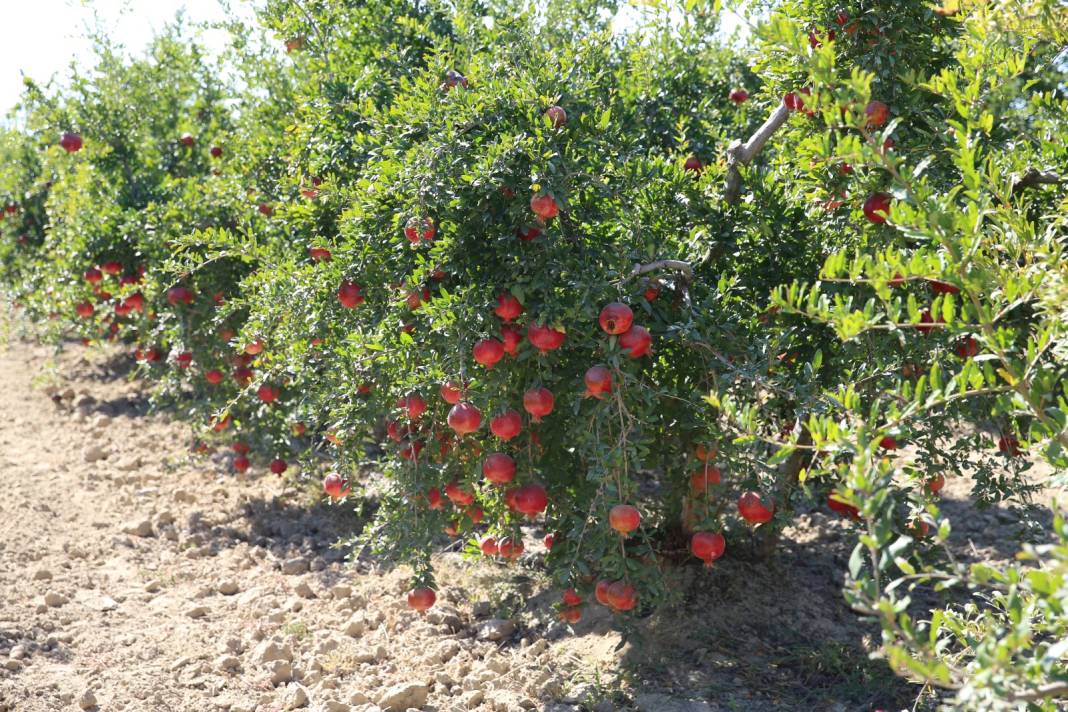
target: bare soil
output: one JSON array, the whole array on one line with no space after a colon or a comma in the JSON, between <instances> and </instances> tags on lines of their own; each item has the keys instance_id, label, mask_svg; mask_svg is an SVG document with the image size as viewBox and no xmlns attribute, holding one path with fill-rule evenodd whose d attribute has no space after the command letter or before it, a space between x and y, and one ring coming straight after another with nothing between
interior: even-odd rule
<instances>
[{"instance_id":1,"label":"bare soil","mask_svg":"<svg viewBox=\"0 0 1068 712\"><path fill-rule=\"evenodd\" d=\"M365 559L350 561L342 541L361 525L351 506L335 507L257 466L244 476L230 473L223 450L205 458L191 455L189 429L175 416L151 413L144 385L128 378L129 365L115 354L72 346L60 352L13 336L0 345L0 469L5 487L0 502L0 711L55 712L60 710L265 712L288 709L359 712L388 709L449 710L649 711L892 710L935 703L870 657L879 632L847 610L839 591L852 542L849 523L818 511L804 512L786 532L781 551L768 563L725 558L711 571L688 565L669 572L674 598L625 640L596 605L573 630L555 621L551 605L560 595L546 586L533 538L519 567L467 561L443 549L439 556L439 605L425 618L409 611L404 600L408 574ZM968 483L951 480L946 491L960 546L988 560L1008 559L1020 538L1014 518L998 510L968 512Z\"/></svg>"}]
</instances>

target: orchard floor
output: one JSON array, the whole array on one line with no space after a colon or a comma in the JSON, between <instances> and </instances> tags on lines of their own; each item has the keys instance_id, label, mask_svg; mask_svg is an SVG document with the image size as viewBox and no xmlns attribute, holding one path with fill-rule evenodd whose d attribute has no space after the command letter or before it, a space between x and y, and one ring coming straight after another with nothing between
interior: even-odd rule
<instances>
[{"instance_id":1,"label":"orchard floor","mask_svg":"<svg viewBox=\"0 0 1068 712\"><path fill-rule=\"evenodd\" d=\"M639 637L625 644L596 605L572 631L554 621L550 606L560 595L546 586L532 538L529 559L511 568L465 560L444 550L439 556L439 605L425 619L407 610L404 600L407 571L383 569L370 560L346 562L347 549L334 544L360 526L352 507L330 507L256 466L244 477L230 474L223 449L207 458L190 456L188 427L164 415L151 415L143 386L129 379L123 358L73 345L61 353L25 340L0 321L0 468L4 485L0 506L0 712L113 711L270 711L292 709L357 712L413 707L420 710L707 711L929 709L935 702L867 656L879 632L858 620L843 604L839 588L852 540L846 523L817 512L802 513L774 560L760 564L726 558L710 571L688 565L668 573L676 599L638 625ZM1002 560L1011 554L996 543L1017 540L1014 525L996 510L964 519L955 535L979 557ZM964 498L967 484L950 482L947 499Z\"/></svg>"}]
</instances>

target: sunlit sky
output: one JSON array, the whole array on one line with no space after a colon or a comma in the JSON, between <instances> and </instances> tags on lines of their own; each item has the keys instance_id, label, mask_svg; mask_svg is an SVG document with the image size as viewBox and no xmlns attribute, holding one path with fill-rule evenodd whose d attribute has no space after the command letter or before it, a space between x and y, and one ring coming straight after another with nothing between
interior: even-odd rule
<instances>
[{"instance_id":1,"label":"sunlit sky","mask_svg":"<svg viewBox=\"0 0 1068 712\"><path fill-rule=\"evenodd\" d=\"M135 52L144 47L155 33L179 11L184 11L188 19L195 22L207 22L224 19L225 13L219 0L0 0L2 4L2 21L5 32L0 47L0 118L19 100L24 75L43 83L54 75L62 82L72 60L82 63L92 61L91 45L85 38L89 28L101 26L109 36ZM726 11L723 18L724 31L730 33L738 24L738 17ZM232 0L232 5L247 13L251 0ZM205 36L209 48L213 42L222 42L222 36ZM626 25L626 11L619 19Z\"/></svg>"}]
</instances>

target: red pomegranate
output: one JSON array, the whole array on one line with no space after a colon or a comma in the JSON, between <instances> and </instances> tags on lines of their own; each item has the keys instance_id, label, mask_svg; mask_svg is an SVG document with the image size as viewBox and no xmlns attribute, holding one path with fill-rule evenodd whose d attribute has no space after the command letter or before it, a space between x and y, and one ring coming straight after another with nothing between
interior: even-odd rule
<instances>
[{"instance_id":1,"label":"red pomegranate","mask_svg":"<svg viewBox=\"0 0 1068 712\"><path fill-rule=\"evenodd\" d=\"M101 265L103 272L110 275L117 275L121 273L123 269L122 262L112 260L106 262Z\"/></svg>"},{"instance_id":2,"label":"red pomegranate","mask_svg":"<svg viewBox=\"0 0 1068 712\"><path fill-rule=\"evenodd\" d=\"M474 503L474 494L462 487L457 480L452 480L445 486L444 491L446 497L452 502L458 506L468 506Z\"/></svg>"},{"instance_id":3,"label":"red pomegranate","mask_svg":"<svg viewBox=\"0 0 1068 712\"><path fill-rule=\"evenodd\" d=\"M896 450L899 446L895 438L889 436L885 436L879 440L879 445L880 447L887 450Z\"/></svg>"},{"instance_id":4,"label":"red pomegranate","mask_svg":"<svg viewBox=\"0 0 1068 712\"><path fill-rule=\"evenodd\" d=\"M545 536L543 540L543 544L547 550L551 551L555 543L555 534L551 533Z\"/></svg>"},{"instance_id":5,"label":"red pomegranate","mask_svg":"<svg viewBox=\"0 0 1068 712\"><path fill-rule=\"evenodd\" d=\"M217 369L211 369L205 372L204 376L208 383L214 385L221 383L224 378L223 373Z\"/></svg>"},{"instance_id":6,"label":"red pomegranate","mask_svg":"<svg viewBox=\"0 0 1068 712\"><path fill-rule=\"evenodd\" d=\"M565 110L561 107L557 105L553 105L546 109L545 114L549 119L553 127L558 129L566 125L567 117Z\"/></svg>"},{"instance_id":7,"label":"red pomegranate","mask_svg":"<svg viewBox=\"0 0 1068 712\"><path fill-rule=\"evenodd\" d=\"M624 352L631 358L639 358L649 353L651 346L651 336L647 329L639 325L634 325L619 337L619 343Z\"/></svg>"},{"instance_id":8,"label":"red pomegranate","mask_svg":"<svg viewBox=\"0 0 1068 712\"><path fill-rule=\"evenodd\" d=\"M436 603L436 593L430 588L423 587L421 588L415 588L408 593L407 600L408 606L412 609L421 613L431 608Z\"/></svg>"},{"instance_id":9,"label":"red pomegranate","mask_svg":"<svg viewBox=\"0 0 1068 712\"><path fill-rule=\"evenodd\" d=\"M755 492L747 491L740 496L737 503L739 514L748 524L762 524L772 519L774 511L766 507L761 500L760 496Z\"/></svg>"},{"instance_id":10,"label":"red pomegranate","mask_svg":"<svg viewBox=\"0 0 1068 712\"><path fill-rule=\"evenodd\" d=\"M859 511L856 507L838 499L834 493L827 494L827 506L833 511L841 515L855 519L859 518Z\"/></svg>"},{"instance_id":11,"label":"red pomegranate","mask_svg":"<svg viewBox=\"0 0 1068 712\"><path fill-rule=\"evenodd\" d=\"M190 133L182 133L179 139L180 142L183 146L190 147L194 146L196 141L194 136Z\"/></svg>"},{"instance_id":12,"label":"red pomegranate","mask_svg":"<svg viewBox=\"0 0 1068 712\"><path fill-rule=\"evenodd\" d=\"M261 401L268 404L277 400L280 395L280 389L274 386L263 384L258 388L257 393L258 396Z\"/></svg>"},{"instance_id":13,"label":"red pomegranate","mask_svg":"<svg viewBox=\"0 0 1068 712\"><path fill-rule=\"evenodd\" d=\"M262 202L258 204L258 210L262 215L267 216L271 216L274 210L273 206L268 203Z\"/></svg>"},{"instance_id":14,"label":"red pomegranate","mask_svg":"<svg viewBox=\"0 0 1068 712\"><path fill-rule=\"evenodd\" d=\"M693 535L691 539L690 548L693 555L704 562L706 566L711 566L714 561L722 556L725 550L725 539L721 533L698 532Z\"/></svg>"},{"instance_id":15,"label":"red pomegranate","mask_svg":"<svg viewBox=\"0 0 1068 712\"><path fill-rule=\"evenodd\" d=\"M695 495L705 493L712 486L721 484L721 471L715 466L706 465L692 474L690 480L690 492Z\"/></svg>"},{"instance_id":16,"label":"red pomegranate","mask_svg":"<svg viewBox=\"0 0 1068 712\"><path fill-rule=\"evenodd\" d=\"M273 474L280 475L284 473L288 468L288 463L283 458L275 458L270 464L270 470Z\"/></svg>"},{"instance_id":17,"label":"red pomegranate","mask_svg":"<svg viewBox=\"0 0 1068 712\"><path fill-rule=\"evenodd\" d=\"M637 593L634 586L624 581L617 581L609 585L605 595L608 601L608 605L616 611L629 611L636 607L637 601Z\"/></svg>"},{"instance_id":18,"label":"red pomegranate","mask_svg":"<svg viewBox=\"0 0 1068 712\"><path fill-rule=\"evenodd\" d=\"M531 415L534 422L539 422L541 418L551 413L553 409L555 400L551 391L543 387L538 387L530 389L524 393L523 402L524 409Z\"/></svg>"},{"instance_id":19,"label":"red pomegranate","mask_svg":"<svg viewBox=\"0 0 1068 712\"><path fill-rule=\"evenodd\" d=\"M504 325L501 329L501 339L503 343L504 352L510 356L516 356L519 346L522 341L523 337L522 333L517 329L510 325Z\"/></svg>"},{"instance_id":20,"label":"red pomegranate","mask_svg":"<svg viewBox=\"0 0 1068 712\"><path fill-rule=\"evenodd\" d=\"M102 281L103 275L101 271L95 267L91 267L84 272L84 278L89 284L95 285Z\"/></svg>"},{"instance_id":21,"label":"red pomegranate","mask_svg":"<svg viewBox=\"0 0 1068 712\"><path fill-rule=\"evenodd\" d=\"M627 535L637 529L640 523L640 513L634 506L621 504L613 507L609 513L609 524L614 530L623 535Z\"/></svg>"},{"instance_id":22,"label":"red pomegranate","mask_svg":"<svg viewBox=\"0 0 1068 712\"><path fill-rule=\"evenodd\" d=\"M232 375L234 380L238 385L245 386L250 383L254 375L253 370L245 366L239 366L233 370Z\"/></svg>"},{"instance_id":23,"label":"red pomegranate","mask_svg":"<svg viewBox=\"0 0 1068 712\"><path fill-rule=\"evenodd\" d=\"M80 134L73 132L64 132L61 136L59 144L68 154L71 154L79 151L83 146L83 140Z\"/></svg>"},{"instance_id":24,"label":"red pomegranate","mask_svg":"<svg viewBox=\"0 0 1068 712\"><path fill-rule=\"evenodd\" d=\"M886 124L889 114L889 107L883 102L876 100L871 100L865 108L866 123L869 128L878 128Z\"/></svg>"},{"instance_id":25,"label":"red pomegranate","mask_svg":"<svg viewBox=\"0 0 1068 712\"><path fill-rule=\"evenodd\" d=\"M498 546L496 541L493 537L487 536L480 541L480 549L485 556L496 556L498 553Z\"/></svg>"},{"instance_id":26,"label":"red pomegranate","mask_svg":"<svg viewBox=\"0 0 1068 712\"><path fill-rule=\"evenodd\" d=\"M926 482L925 487L932 494L937 494L945 487L945 479L944 475L937 475Z\"/></svg>"},{"instance_id":27,"label":"red pomegranate","mask_svg":"<svg viewBox=\"0 0 1068 712\"><path fill-rule=\"evenodd\" d=\"M471 520L473 524L480 524L484 517L484 510L479 506L472 507L469 507L465 512L466 516Z\"/></svg>"},{"instance_id":28,"label":"red pomegranate","mask_svg":"<svg viewBox=\"0 0 1068 712\"><path fill-rule=\"evenodd\" d=\"M402 409L410 420L416 420L426 411L427 405L425 400L418 393L411 393L398 400L396 407Z\"/></svg>"},{"instance_id":29,"label":"red pomegranate","mask_svg":"<svg viewBox=\"0 0 1068 712\"><path fill-rule=\"evenodd\" d=\"M188 352L182 352L175 357L176 365L181 369L186 369L191 366L193 357L192 353Z\"/></svg>"},{"instance_id":30,"label":"red pomegranate","mask_svg":"<svg viewBox=\"0 0 1068 712\"><path fill-rule=\"evenodd\" d=\"M250 451L250 446L246 443L242 441L236 441L231 444L231 449L238 454L243 455L247 455Z\"/></svg>"},{"instance_id":31,"label":"red pomegranate","mask_svg":"<svg viewBox=\"0 0 1068 712\"><path fill-rule=\"evenodd\" d=\"M595 587L595 598L601 605L610 606L608 595L608 591L612 583L613 582L603 579L598 581Z\"/></svg>"},{"instance_id":32,"label":"red pomegranate","mask_svg":"<svg viewBox=\"0 0 1068 712\"><path fill-rule=\"evenodd\" d=\"M212 428L214 432L221 432L229 427L231 423L231 416L227 414L221 418L212 418Z\"/></svg>"},{"instance_id":33,"label":"red pomegranate","mask_svg":"<svg viewBox=\"0 0 1068 712\"><path fill-rule=\"evenodd\" d=\"M480 428L481 422L481 414L478 408L468 402L459 402L450 409L447 419L448 424L458 435L463 435L475 432Z\"/></svg>"},{"instance_id":34,"label":"red pomegranate","mask_svg":"<svg viewBox=\"0 0 1068 712\"><path fill-rule=\"evenodd\" d=\"M538 484L529 484L518 488L513 494L512 499L516 510L529 518L533 518L546 509L548 502L547 494L544 488Z\"/></svg>"},{"instance_id":35,"label":"red pomegranate","mask_svg":"<svg viewBox=\"0 0 1068 712\"><path fill-rule=\"evenodd\" d=\"M582 607L577 606L572 607L564 607L560 609L559 614L560 619L565 622L573 625L577 623L581 620L583 613Z\"/></svg>"},{"instance_id":36,"label":"red pomegranate","mask_svg":"<svg viewBox=\"0 0 1068 712\"><path fill-rule=\"evenodd\" d=\"M997 443L997 448L1000 453L1003 453L1013 457L1018 456L1022 453L1019 440L1015 437L1010 435L1000 437Z\"/></svg>"},{"instance_id":37,"label":"red pomegranate","mask_svg":"<svg viewBox=\"0 0 1068 712\"><path fill-rule=\"evenodd\" d=\"M495 484L506 484L514 479L516 471L516 464L512 458L508 455L503 453L491 453L484 461L482 467L483 474L487 480Z\"/></svg>"},{"instance_id":38,"label":"red pomegranate","mask_svg":"<svg viewBox=\"0 0 1068 712\"><path fill-rule=\"evenodd\" d=\"M744 103L748 100L749 96L748 92L746 90L739 88L735 88L730 91L728 99L737 105Z\"/></svg>"},{"instance_id":39,"label":"red pomegranate","mask_svg":"<svg viewBox=\"0 0 1068 712\"><path fill-rule=\"evenodd\" d=\"M541 229L535 226L523 226L517 229L516 233L521 241L531 241L537 238L542 233Z\"/></svg>"},{"instance_id":40,"label":"red pomegranate","mask_svg":"<svg viewBox=\"0 0 1068 712\"><path fill-rule=\"evenodd\" d=\"M559 214L559 207L554 196L550 193L544 192L533 195L530 201L530 206L532 211L541 218L547 220L553 218Z\"/></svg>"},{"instance_id":41,"label":"red pomegranate","mask_svg":"<svg viewBox=\"0 0 1068 712\"><path fill-rule=\"evenodd\" d=\"M244 455L240 455L235 457L232 464L235 471L239 473L244 473L250 468L250 460Z\"/></svg>"},{"instance_id":42,"label":"red pomegranate","mask_svg":"<svg viewBox=\"0 0 1068 712\"><path fill-rule=\"evenodd\" d=\"M317 247L308 247L308 254L311 259L317 262L326 262L331 261L332 257L331 251L325 248Z\"/></svg>"},{"instance_id":43,"label":"red pomegranate","mask_svg":"<svg viewBox=\"0 0 1068 712\"><path fill-rule=\"evenodd\" d=\"M703 169L703 162L695 155L690 155L685 161L683 166L684 170L694 173L695 175L699 175Z\"/></svg>"},{"instance_id":44,"label":"red pomegranate","mask_svg":"<svg viewBox=\"0 0 1068 712\"><path fill-rule=\"evenodd\" d=\"M362 287L355 283L346 281L342 283L338 290L337 295L339 301L344 308L351 309L363 304L365 300L361 293Z\"/></svg>"},{"instance_id":45,"label":"red pomegranate","mask_svg":"<svg viewBox=\"0 0 1068 712\"><path fill-rule=\"evenodd\" d=\"M323 479L323 487L325 492L333 499L338 499L347 495L351 491L347 487L347 482L337 473L330 473Z\"/></svg>"},{"instance_id":46,"label":"red pomegranate","mask_svg":"<svg viewBox=\"0 0 1068 712\"><path fill-rule=\"evenodd\" d=\"M937 295L954 294L959 294L960 288L953 284L948 282L932 279L928 279L927 283L932 292Z\"/></svg>"},{"instance_id":47,"label":"red pomegranate","mask_svg":"<svg viewBox=\"0 0 1068 712\"><path fill-rule=\"evenodd\" d=\"M876 192L869 196L862 206L863 212L866 218L871 222L877 224L884 224L889 214L890 210L891 197L888 193Z\"/></svg>"},{"instance_id":48,"label":"red pomegranate","mask_svg":"<svg viewBox=\"0 0 1068 712\"><path fill-rule=\"evenodd\" d=\"M450 380L441 385L439 392L443 400L450 405L454 405L459 402L463 394L463 389L458 385Z\"/></svg>"},{"instance_id":49,"label":"red pomegranate","mask_svg":"<svg viewBox=\"0 0 1068 712\"><path fill-rule=\"evenodd\" d=\"M412 217L405 223L404 230L404 234L407 240L413 244L417 244L421 241L432 241L436 234L436 226L433 220L429 218Z\"/></svg>"},{"instance_id":50,"label":"red pomegranate","mask_svg":"<svg viewBox=\"0 0 1068 712\"><path fill-rule=\"evenodd\" d=\"M497 296L497 305L494 309L494 313L506 323L510 322L519 316L523 312L523 307L517 298L510 294L505 293Z\"/></svg>"},{"instance_id":51,"label":"red pomegranate","mask_svg":"<svg viewBox=\"0 0 1068 712\"><path fill-rule=\"evenodd\" d=\"M504 357L504 347L502 343L495 339L489 338L481 340L475 344L472 351L475 361L489 369L490 369Z\"/></svg>"},{"instance_id":52,"label":"red pomegranate","mask_svg":"<svg viewBox=\"0 0 1068 712\"><path fill-rule=\"evenodd\" d=\"M210 155L214 158L220 158L223 154L223 147L216 145L210 148Z\"/></svg>"},{"instance_id":53,"label":"red pomegranate","mask_svg":"<svg viewBox=\"0 0 1068 712\"><path fill-rule=\"evenodd\" d=\"M612 375L610 370L603 366L598 365L588 369L585 374L584 381L586 386L585 395L589 397L601 398L603 394L610 393L612 389Z\"/></svg>"},{"instance_id":54,"label":"red pomegranate","mask_svg":"<svg viewBox=\"0 0 1068 712\"><path fill-rule=\"evenodd\" d=\"M565 332L546 326L535 324L531 324L528 328L527 333L527 337L531 344L542 354L560 348L563 344L566 338Z\"/></svg>"},{"instance_id":55,"label":"red pomegranate","mask_svg":"<svg viewBox=\"0 0 1068 712\"><path fill-rule=\"evenodd\" d=\"M602 330L607 333L613 335L623 334L631 328L633 321L633 313L628 305L618 302L607 304L601 311L599 317L599 323Z\"/></svg>"},{"instance_id":56,"label":"red pomegranate","mask_svg":"<svg viewBox=\"0 0 1068 712\"><path fill-rule=\"evenodd\" d=\"M94 306L89 301L83 301L76 304L75 311L78 316L82 318L89 318L94 314L95 310Z\"/></svg>"},{"instance_id":57,"label":"red pomegranate","mask_svg":"<svg viewBox=\"0 0 1068 712\"><path fill-rule=\"evenodd\" d=\"M522 428L522 422L520 414L514 410L507 410L495 416L491 419L490 427L493 434L498 438L505 441L510 440L519 434Z\"/></svg>"},{"instance_id":58,"label":"red pomegranate","mask_svg":"<svg viewBox=\"0 0 1068 712\"><path fill-rule=\"evenodd\" d=\"M562 595L562 603L566 606L577 606L583 603L582 597L576 592L574 588L567 588Z\"/></svg>"},{"instance_id":59,"label":"red pomegranate","mask_svg":"<svg viewBox=\"0 0 1068 712\"><path fill-rule=\"evenodd\" d=\"M525 549L525 547L521 539L514 539L510 537L504 537L498 543L498 553L503 557L507 559L514 560L518 559Z\"/></svg>"},{"instance_id":60,"label":"red pomegranate","mask_svg":"<svg viewBox=\"0 0 1068 712\"><path fill-rule=\"evenodd\" d=\"M254 356L263 352L264 344L262 340L256 339L245 346L244 352L250 356Z\"/></svg>"},{"instance_id":61,"label":"red pomegranate","mask_svg":"<svg viewBox=\"0 0 1068 712\"><path fill-rule=\"evenodd\" d=\"M426 496L427 507L432 510L443 510L445 506L444 499L442 493L439 489L433 487L428 489Z\"/></svg>"}]
</instances>

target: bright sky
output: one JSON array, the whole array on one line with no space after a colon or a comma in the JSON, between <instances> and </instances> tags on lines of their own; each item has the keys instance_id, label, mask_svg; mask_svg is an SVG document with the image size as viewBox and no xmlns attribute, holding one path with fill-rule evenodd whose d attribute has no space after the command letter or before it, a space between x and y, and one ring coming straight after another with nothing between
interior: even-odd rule
<instances>
[{"instance_id":1,"label":"bright sky","mask_svg":"<svg viewBox=\"0 0 1068 712\"><path fill-rule=\"evenodd\" d=\"M183 8L191 21L211 21L224 19L225 15L218 0L3 0L4 39L0 44L0 117L18 101L24 74L42 83L58 72L61 78L72 60L89 61L92 56L90 44L85 38L87 29L96 26L97 18L109 37L116 38L132 50L139 50L146 45L154 33ZM242 0L235 0L234 6L243 5Z\"/></svg>"}]
</instances>

